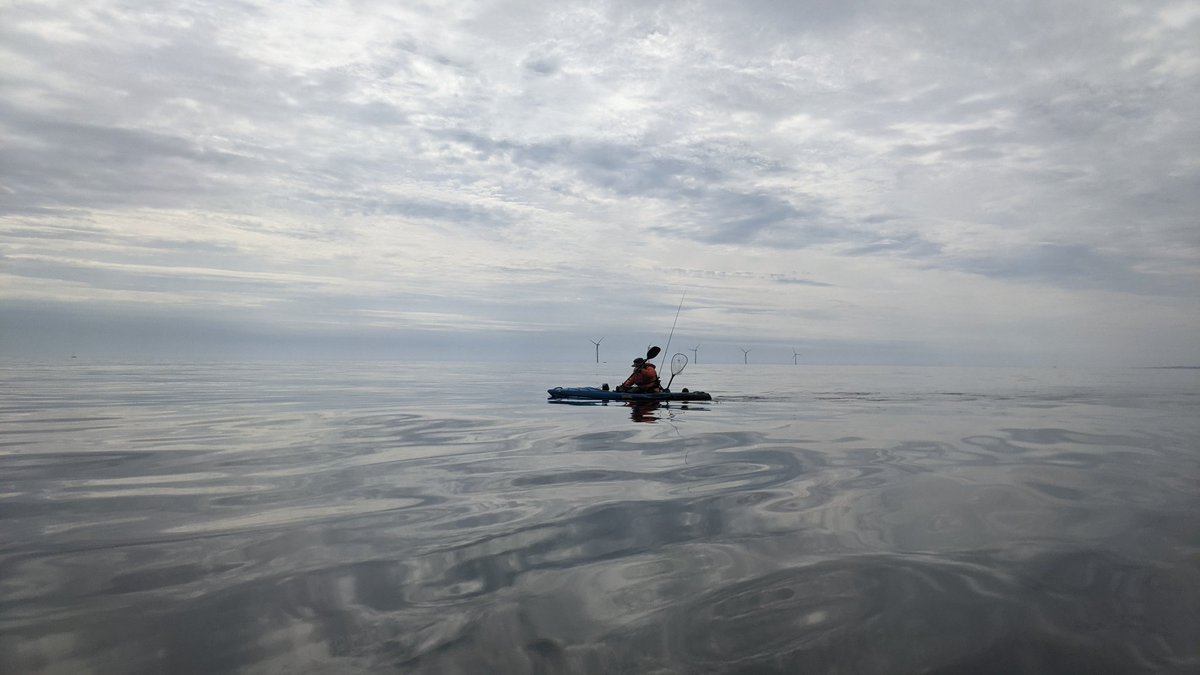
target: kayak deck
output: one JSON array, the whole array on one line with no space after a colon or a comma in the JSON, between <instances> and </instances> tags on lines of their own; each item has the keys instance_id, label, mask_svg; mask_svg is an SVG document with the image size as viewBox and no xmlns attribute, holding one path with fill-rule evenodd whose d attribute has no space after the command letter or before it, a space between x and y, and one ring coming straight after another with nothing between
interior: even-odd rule
<instances>
[{"instance_id":1,"label":"kayak deck","mask_svg":"<svg viewBox=\"0 0 1200 675\"><path fill-rule=\"evenodd\" d=\"M616 400L621 401L712 401L712 396L706 392L692 391L651 393L641 392L622 392L602 389L594 387L557 387L547 390L551 399L559 399Z\"/></svg>"}]
</instances>

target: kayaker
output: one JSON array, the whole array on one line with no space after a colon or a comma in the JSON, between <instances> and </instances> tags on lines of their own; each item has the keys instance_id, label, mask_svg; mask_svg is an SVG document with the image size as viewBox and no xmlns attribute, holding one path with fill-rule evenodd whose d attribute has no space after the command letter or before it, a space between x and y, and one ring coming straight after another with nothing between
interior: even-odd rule
<instances>
[{"instance_id":1,"label":"kayaker","mask_svg":"<svg viewBox=\"0 0 1200 675\"><path fill-rule=\"evenodd\" d=\"M616 388L617 391L625 392L635 390L647 393L658 393L663 391L656 369L653 363L639 357L634 360L633 365L634 371L628 379Z\"/></svg>"}]
</instances>

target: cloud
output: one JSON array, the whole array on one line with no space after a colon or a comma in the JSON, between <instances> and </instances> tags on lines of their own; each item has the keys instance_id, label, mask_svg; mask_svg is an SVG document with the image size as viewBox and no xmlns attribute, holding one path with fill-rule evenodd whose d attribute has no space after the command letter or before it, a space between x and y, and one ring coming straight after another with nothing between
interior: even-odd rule
<instances>
[{"instance_id":1,"label":"cloud","mask_svg":"<svg viewBox=\"0 0 1200 675\"><path fill-rule=\"evenodd\" d=\"M248 322L239 336L273 325L402 331L409 336L453 329L558 336L649 324L676 306L665 298L689 287L691 331L709 341L744 335L747 316L763 341L843 338L865 350L953 357L956 344L933 333L938 325L995 348L997 360L1035 357L1018 338L1033 320L1052 321L1053 306L1028 302L1030 290L1094 311L1082 319L1113 338L1089 353L1097 359L1138 358L1121 329L1100 316L1131 311L1131 296L1156 309L1143 315L1170 354L1193 357L1200 244L1200 130L1192 120L1200 102L1199 14L1189 2L1018 2L986 7L893 3L701 2L683 6L629 2L495 3L443 6L367 2L303 6L258 2L128 3L87 0L73 3L14 2L0 28L0 72L7 85L0 111L0 273L0 307L36 300L51 313L84 303L150 315L168 310L189 321ZM905 348L891 351L873 337L907 324ZM978 304L1006 308L1005 323L967 319ZM988 335L1014 336L1010 352Z\"/></svg>"},{"instance_id":2,"label":"cloud","mask_svg":"<svg viewBox=\"0 0 1200 675\"><path fill-rule=\"evenodd\" d=\"M1105 253L1080 245L1041 244L1034 246L972 259L954 260L957 269L994 278L1041 282L1069 288L1101 289L1148 295L1190 295L1195 293L1197 278L1162 275L1139 271L1136 267L1137 261L1121 256Z\"/></svg>"}]
</instances>

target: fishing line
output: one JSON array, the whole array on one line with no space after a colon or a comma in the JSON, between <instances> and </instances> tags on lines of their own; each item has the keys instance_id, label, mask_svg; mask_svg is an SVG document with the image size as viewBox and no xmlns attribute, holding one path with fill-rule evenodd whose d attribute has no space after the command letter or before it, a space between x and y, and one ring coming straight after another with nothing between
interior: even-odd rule
<instances>
[{"instance_id":1,"label":"fishing line","mask_svg":"<svg viewBox=\"0 0 1200 675\"><path fill-rule=\"evenodd\" d=\"M685 289L677 310L672 326L668 340L666 349L662 352L665 354L669 354L669 347L677 322L682 305L686 296L686 289Z\"/></svg>"}]
</instances>

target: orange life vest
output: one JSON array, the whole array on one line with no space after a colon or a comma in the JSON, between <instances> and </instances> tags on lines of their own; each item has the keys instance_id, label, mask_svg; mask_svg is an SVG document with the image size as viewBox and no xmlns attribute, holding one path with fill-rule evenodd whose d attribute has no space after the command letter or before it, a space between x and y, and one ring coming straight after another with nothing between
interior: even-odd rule
<instances>
[{"instance_id":1,"label":"orange life vest","mask_svg":"<svg viewBox=\"0 0 1200 675\"><path fill-rule=\"evenodd\" d=\"M655 366L651 363L647 362L635 370L631 376L621 385L622 390L636 385L639 389L648 390L656 389L661 386L659 382Z\"/></svg>"}]
</instances>

